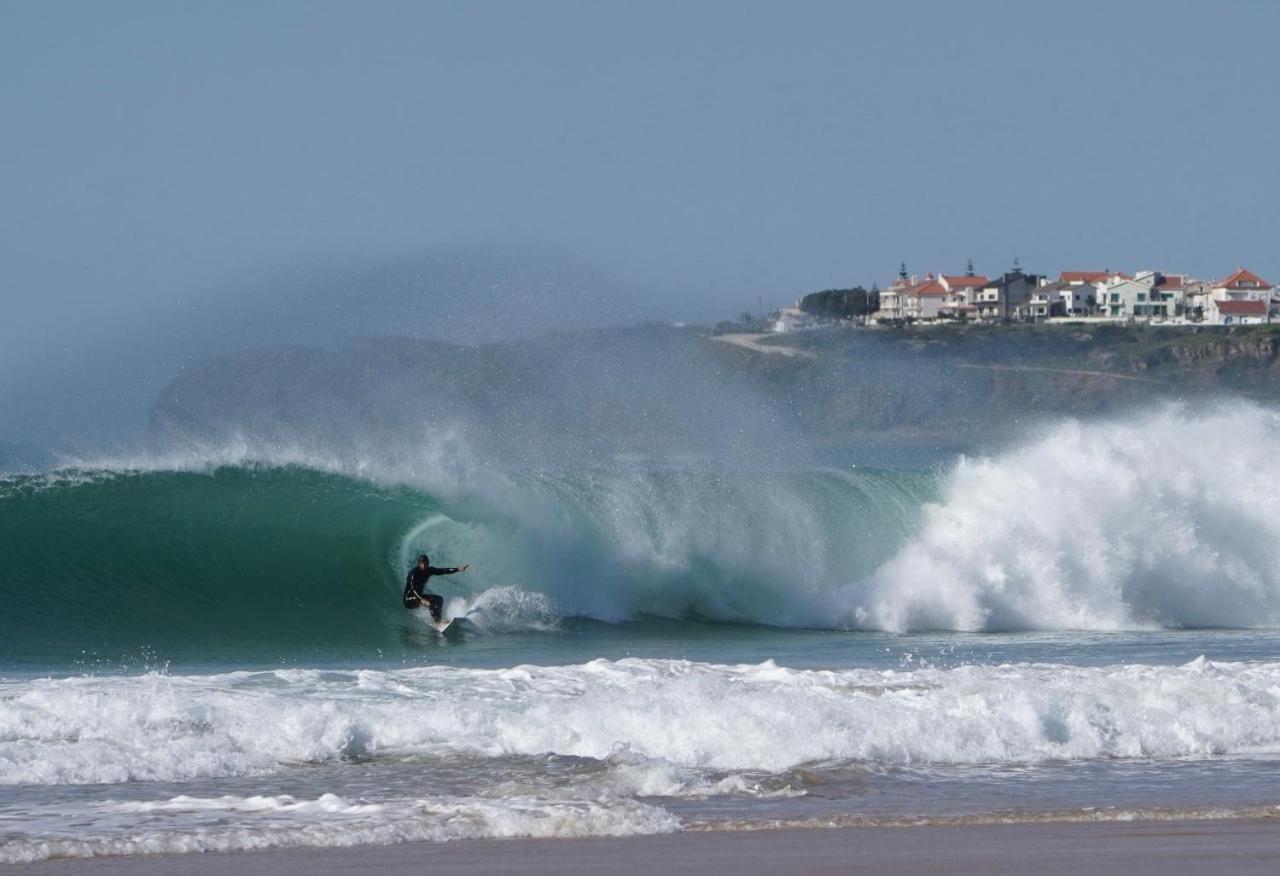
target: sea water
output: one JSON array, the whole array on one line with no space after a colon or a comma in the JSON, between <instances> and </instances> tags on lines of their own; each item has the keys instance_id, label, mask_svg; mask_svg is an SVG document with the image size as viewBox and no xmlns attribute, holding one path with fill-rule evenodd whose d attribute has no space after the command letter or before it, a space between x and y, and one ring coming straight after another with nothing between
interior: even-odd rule
<instances>
[{"instance_id":1,"label":"sea water","mask_svg":"<svg viewBox=\"0 0 1280 876\"><path fill-rule=\"evenodd\" d=\"M1033 442L997 455L908 468L806 467L746 472L628 460L587 469L487 470L459 487L365 461L250 452L108 461L0 481L0 864L60 857L523 836L575 836L810 826L1275 815L1280 725L1280 429L1275 412L1240 405L1205 413L1173 407L1109 424L1062 423ZM471 562L468 573L431 581L460 623L444 637L398 603L404 573L420 551L440 566Z\"/></svg>"}]
</instances>

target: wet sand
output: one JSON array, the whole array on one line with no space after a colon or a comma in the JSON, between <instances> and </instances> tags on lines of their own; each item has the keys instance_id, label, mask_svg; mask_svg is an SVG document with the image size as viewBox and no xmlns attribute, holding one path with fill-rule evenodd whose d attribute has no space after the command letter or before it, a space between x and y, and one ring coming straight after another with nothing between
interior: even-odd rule
<instances>
[{"instance_id":1,"label":"wet sand","mask_svg":"<svg viewBox=\"0 0 1280 876\"><path fill-rule=\"evenodd\" d=\"M275 874L282 876L362 872L388 874L581 874L617 873L632 876L688 873L750 875L871 873L904 874L1074 874L1104 872L1135 874L1280 873L1280 819L1177 822L1102 823L1063 823L895 828L793 829L746 832L692 832L648 837L547 840L486 840L332 849L307 849L53 861L8 868L3 872L33 876L147 876L176 873L193 876Z\"/></svg>"}]
</instances>

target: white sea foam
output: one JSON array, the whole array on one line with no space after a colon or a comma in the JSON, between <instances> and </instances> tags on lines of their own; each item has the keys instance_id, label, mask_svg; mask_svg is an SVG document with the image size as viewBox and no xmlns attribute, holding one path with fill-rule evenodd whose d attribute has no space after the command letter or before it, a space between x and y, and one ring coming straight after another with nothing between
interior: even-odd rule
<instances>
[{"instance_id":1,"label":"white sea foam","mask_svg":"<svg viewBox=\"0 0 1280 876\"><path fill-rule=\"evenodd\" d=\"M1280 413L1240 403L1200 412L1178 405L1113 423L1062 423L1021 449L992 459L963 460L954 472L942 501L926 509L923 530L873 576L845 589L834 600L833 610L851 626L889 630L1127 629L1157 627L1276 627L1280 621Z\"/></svg>"},{"instance_id":2,"label":"white sea foam","mask_svg":"<svg viewBox=\"0 0 1280 876\"><path fill-rule=\"evenodd\" d=\"M0 863L17 864L53 858L248 850L290 847L332 847L483 838L621 836L670 832L681 828L679 820L659 807L622 799L566 802L517 797L499 799L397 800L391 813L387 805L350 802L329 793L313 800L269 796L200 798L185 796L146 802L109 802L76 812L73 819L63 812L50 828L34 827L35 838L0 840ZM97 828L78 827L72 832L65 831L68 821L91 821ZM156 826L162 818L172 818L172 825ZM117 825L117 830L102 830L103 825Z\"/></svg>"},{"instance_id":3,"label":"white sea foam","mask_svg":"<svg viewBox=\"0 0 1280 876\"><path fill-rule=\"evenodd\" d=\"M685 825L688 831L751 831L785 829L818 829L938 826L956 827L1015 824L1049 824L1213 821L1231 819L1272 819L1280 815L1280 807L1268 805L1249 806L1185 807L1086 807L1064 810L1009 810L960 815L881 816L861 814L849 814L814 818L770 819L747 821L714 821Z\"/></svg>"},{"instance_id":4,"label":"white sea foam","mask_svg":"<svg viewBox=\"0 0 1280 876\"><path fill-rule=\"evenodd\" d=\"M1180 758L1227 754L1280 754L1280 663L1217 663L1201 660L1179 667L1134 665L1098 667L1023 664L895 671L825 671L630 659L569 666L485 670L438 667L389 671L283 671L183 677L158 675L7 682L0 686L0 784L81 784L261 774L293 764L393 755L496 758L553 753L627 765L659 761L667 772L629 779L618 769L619 792L684 794L716 793L701 771L778 773L811 762L848 760L876 764L995 764L1103 758Z\"/></svg>"}]
</instances>

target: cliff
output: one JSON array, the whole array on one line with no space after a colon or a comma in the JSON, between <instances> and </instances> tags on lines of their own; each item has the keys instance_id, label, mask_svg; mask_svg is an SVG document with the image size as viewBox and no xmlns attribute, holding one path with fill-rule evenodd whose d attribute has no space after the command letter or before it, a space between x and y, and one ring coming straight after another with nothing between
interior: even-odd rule
<instances>
[{"instance_id":1,"label":"cliff","mask_svg":"<svg viewBox=\"0 0 1280 876\"><path fill-rule=\"evenodd\" d=\"M1105 326L1086 329L1076 326L944 326L887 330L830 329L757 339L757 345L785 345L806 356L770 356L721 344L721 354L772 394L788 398L808 427L834 443L883 439L958 449L978 449L1035 420L1065 416L1085 418L1116 415L1138 407L1172 401L1210 401L1237 398L1280 401L1280 326L1179 328L1147 326Z\"/></svg>"}]
</instances>

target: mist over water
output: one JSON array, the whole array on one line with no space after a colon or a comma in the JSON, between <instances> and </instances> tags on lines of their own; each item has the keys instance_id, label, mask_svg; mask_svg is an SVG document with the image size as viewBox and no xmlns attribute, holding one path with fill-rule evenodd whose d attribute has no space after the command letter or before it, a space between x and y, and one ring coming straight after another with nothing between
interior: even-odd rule
<instances>
[{"instance_id":1,"label":"mist over water","mask_svg":"<svg viewBox=\"0 0 1280 876\"><path fill-rule=\"evenodd\" d=\"M228 262L207 268L207 275L159 270L153 282L164 284L141 307L111 293L108 277L84 280L83 300L31 324L0 346L0 402L6 415L0 422L0 471L44 459L50 451L85 453L136 448L146 428L147 414L157 395L178 376L212 357L244 354L256 350L337 350L357 341L374 350L380 345L425 349L436 343L466 346L540 335L553 330L574 331L666 316L675 309L669 290L649 287L641 294L628 283L580 257L545 247L470 243L419 248L400 254L333 254L282 263L265 259Z\"/></svg>"}]
</instances>

